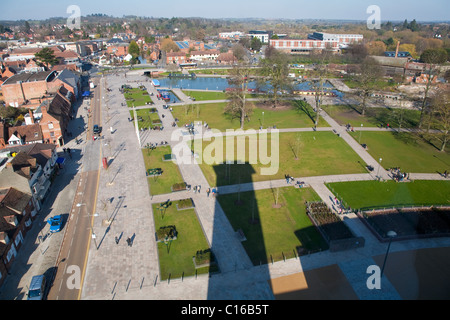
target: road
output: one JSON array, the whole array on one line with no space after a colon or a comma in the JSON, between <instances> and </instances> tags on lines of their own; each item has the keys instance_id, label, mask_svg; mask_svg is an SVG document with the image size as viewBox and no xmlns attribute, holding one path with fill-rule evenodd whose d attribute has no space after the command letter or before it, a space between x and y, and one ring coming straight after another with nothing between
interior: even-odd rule
<instances>
[{"instance_id":1,"label":"road","mask_svg":"<svg viewBox=\"0 0 450 320\"><path fill-rule=\"evenodd\" d=\"M56 264L57 269L55 278L48 294L48 300L76 300L80 299L82 286L90 245L92 244L96 245L95 233L92 227L96 208L96 203L100 170L101 148L101 144L100 140L94 140L92 131L94 124L101 124L101 116L102 86L101 79L93 79L96 86L94 93L94 97L91 102L91 108L86 135L86 142L82 159L82 169L75 196L67 224L64 238Z\"/></svg>"}]
</instances>

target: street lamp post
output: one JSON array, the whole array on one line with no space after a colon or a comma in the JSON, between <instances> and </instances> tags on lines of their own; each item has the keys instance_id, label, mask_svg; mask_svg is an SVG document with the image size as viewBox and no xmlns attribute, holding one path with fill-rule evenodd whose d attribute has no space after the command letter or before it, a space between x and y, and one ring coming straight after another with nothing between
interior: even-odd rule
<instances>
[{"instance_id":1,"label":"street lamp post","mask_svg":"<svg viewBox=\"0 0 450 320\"><path fill-rule=\"evenodd\" d=\"M361 127L359 140L359 144L361 144L361 138L362 132L363 124L361 124Z\"/></svg>"},{"instance_id":2,"label":"street lamp post","mask_svg":"<svg viewBox=\"0 0 450 320\"><path fill-rule=\"evenodd\" d=\"M389 231L387 234L387 235L389 238L389 242L387 250L383 264L381 271L380 278L382 278L383 274L387 259L390 248L393 238L395 238L397 235L395 231Z\"/></svg>"},{"instance_id":3,"label":"street lamp post","mask_svg":"<svg viewBox=\"0 0 450 320\"><path fill-rule=\"evenodd\" d=\"M262 113L262 129L264 129L264 110Z\"/></svg>"},{"instance_id":4,"label":"street lamp post","mask_svg":"<svg viewBox=\"0 0 450 320\"><path fill-rule=\"evenodd\" d=\"M377 175L378 179L380 179L379 173L380 171L382 159L381 157L379 160L379 165Z\"/></svg>"}]
</instances>

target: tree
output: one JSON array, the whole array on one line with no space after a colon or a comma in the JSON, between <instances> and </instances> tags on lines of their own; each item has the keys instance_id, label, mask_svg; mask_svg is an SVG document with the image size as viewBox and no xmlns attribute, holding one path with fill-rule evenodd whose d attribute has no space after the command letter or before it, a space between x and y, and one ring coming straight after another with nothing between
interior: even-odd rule
<instances>
[{"instance_id":1,"label":"tree","mask_svg":"<svg viewBox=\"0 0 450 320\"><path fill-rule=\"evenodd\" d=\"M52 66L58 64L59 60L55 55L53 50L47 47L41 50L35 54L36 59L42 64L43 64L49 69L51 65Z\"/></svg>"},{"instance_id":2,"label":"tree","mask_svg":"<svg viewBox=\"0 0 450 320\"><path fill-rule=\"evenodd\" d=\"M161 49L162 51L171 52L176 52L180 51L180 49L173 40L169 38L166 38L161 41Z\"/></svg>"},{"instance_id":3,"label":"tree","mask_svg":"<svg viewBox=\"0 0 450 320\"><path fill-rule=\"evenodd\" d=\"M133 59L133 60L137 59L137 58L140 54L140 49L137 43L134 40L130 42L128 51L131 55Z\"/></svg>"},{"instance_id":4,"label":"tree","mask_svg":"<svg viewBox=\"0 0 450 320\"><path fill-rule=\"evenodd\" d=\"M424 51L421 56L420 60L427 64L425 73L428 75L421 107L421 112L419 124L419 128L422 128L424 121L425 114L428 107L427 102L428 104L429 93L432 85L436 78L438 77L439 71L437 64L443 63L447 61L447 55L445 49L439 48L441 49L429 49Z\"/></svg>"},{"instance_id":5,"label":"tree","mask_svg":"<svg viewBox=\"0 0 450 320\"><path fill-rule=\"evenodd\" d=\"M279 96L282 91L291 89L292 82L289 77L289 67L290 57L286 54L279 51L269 46L266 52L265 58L260 61L261 71L261 75L267 78L271 86L270 92L272 96L272 100L275 108L278 104Z\"/></svg>"},{"instance_id":6,"label":"tree","mask_svg":"<svg viewBox=\"0 0 450 320\"><path fill-rule=\"evenodd\" d=\"M387 50L387 48L386 44L382 41L372 41L367 44L368 52L371 55L383 56L385 51Z\"/></svg>"},{"instance_id":7,"label":"tree","mask_svg":"<svg viewBox=\"0 0 450 320\"><path fill-rule=\"evenodd\" d=\"M262 47L263 44L262 43L260 39L256 37L253 37L251 41L251 49L254 51L260 51Z\"/></svg>"},{"instance_id":8,"label":"tree","mask_svg":"<svg viewBox=\"0 0 450 320\"><path fill-rule=\"evenodd\" d=\"M325 83L328 71L328 65L330 61L332 54L332 50L323 50L319 52L315 52L311 55L313 59L316 64L315 71L315 75L318 79L310 83L314 89L315 104L316 108L315 109L316 113L315 126L317 128L320 117L321 106L323 101L324 93L324 83Z\"/></svg>"},{"instance_id":9,"label":"tree","mask_svg":"<svg viewBox=\"0 0 450 320\"><path fill-rule=\"evenodd\" d=\"M400 44L399 49L399 51L402 51L409 52L413 58L418 58L416 50L416 46L413 44Z\"/></svg>"},{"instance_id":10,"label":"tree","mask_svg":"<svg viewBox=\"0 0 450 320\"><path fill-rule=\"evenodd\" d=\"M376 82L380 80L383 75L383 70L377 61L371 57L367 57L360 65L360 74L355 78L359 84L360 90L360 94L362 97L362 109L361 114L365 115L367 99L376 87Z\"/></svg>"},{"instance_id":11,"label":"tree","mask_svg":"<svg viewBox=\"0 0 450 320\"><path fill-rule=\"evenodd\" d=\"M434 115L434 120L435 126L437 130L431 135L435 138L441 142L440 151L445 153L445 148L447 144L450 139L450 133L449 135L450 127L450 93L448 90L440 89L436 93L432 99L431 104L431 108Z\"/></svg>"},{"instance_id":12,"label":"tree","mask_svg":"<svg viewBox=\"0 0 450 320\"><path fill-rule=\"evenodd\" d=\"M225 108L225 112L231 115L232 117L240 119L240 128L244 129L245 120L251 115L253 108L251 104L247 103L246 96L248 92L248 77L251 69L242 65L238 65L234 66L230 73L231 78L230 83L232 86L231 90L227 94L229 102Z\"/></svg>"},{"instance_id":13,"label":"tree","mask_svg":"<svg viewBox=\"0 0 450 320\"><path fill-rule=\"evenodd\" d=\"M235 57L236 57L238 61L243 61L246 53L246 49L242 45L238 43L239 44L235 44L232 48L233 53Z\"/></svg>"}]
</instances>

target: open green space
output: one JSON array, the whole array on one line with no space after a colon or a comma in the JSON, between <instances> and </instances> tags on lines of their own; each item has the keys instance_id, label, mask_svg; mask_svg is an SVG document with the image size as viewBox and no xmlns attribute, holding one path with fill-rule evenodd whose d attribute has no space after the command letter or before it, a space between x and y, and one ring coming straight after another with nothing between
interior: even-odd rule
<instances>
[{"instance_id":1,"label":"open green space","mask_svg":"<svg viewBox=\"0 0 450 320\"><path fill-rule=\"evenodd\" d=\"M261 190L236 194L220 195L218 199L232 226L235 231L242 230L246 239L242 244L254 265L264 264L291 258L311 252L327 249L327 244L306 214L305 201L319 201L320 197L310 188L283 188ZM273 208L274 203L280 204L280 208ZM237 199L241 201L236 204Z\"/></svg>"},{"instance_id":2,"label":"open green space","mask_svg":"<svg viewBox=\"0 0 450 320\"><path fill-rule=\"evenodd\" d=\"M131 89L125 89L124 94L126 101L128 107L138 107L147 105L153 102L149 95L147 91L148 90L143 90L139 88L133 88Z\"/></svg>"},{"instance_id":3,"label":"open green space","mask_svg":"<svg viewBox=\"0 0 450 320\"><path fill-rule=\"evenodd\" d=\"M426 142L416 135L410 133L402 132L398 133L394 132L372 132L364 131L361 133L357 132L351 133L357 142L360 139L362 144L367 144L369 154L376 159L382 159L382 167L389 168L400 167L403 172L424 173L442 173L446 170L450 170L450 152L441 152L435 147Z\"/></svg>"},{"instance_id":4,"label":"open green space","mask_svg":"<svg viewBox=\"0 0 450 320\"><path fill-rule=\"evenodd\" d=\"M266 128L275 126L279 129L286 128L306 128L314 126L315 114L310 106L302 101L291 101L291 106L277 109L269 108L255 107L252 114L247 119L244 126L244 130L251 129L258 129L261 127ZM223 132L229 129L236 129L240 128L240 120L224 112L227 103L214 103L210 104L196 104L181 106L173 106L173 116L179 119L179 125L183 125L187 123L203 121L207 123L210 128L219 130ZM320 117L319 127L328 127L327 122Z\"/></svg>"},{"instance_id":5,"label":"open green space","mask_svg":"<svg viewBox=\"0 0 450 320\"><path fill-rule=\"evenodd\" d=\"M356 130L361 129L361 124L365 127L385 127L389 124L390 128L414 128L418 126L420 118L420 113L418 110L402 109L380 108L367 108L365 116L360 114L362 109L360 106L348 105L327 105L322 107L327 113L329 115L341 125L345 125L350 124Z\"/></svg>"},{"instance_id":6,"label":"open green space","mask_svg":"<svg viewBox=\"0 0 450 320\"><path fill-rule=\"evenodd\" d=\"M242 148L243 155L238 156L237 152L240 141L235 137L224 137L222 146L219 139L212 138L211 141L203 141L202 149L203 153L197 152L203 156L200 166L206 178L211 186L229 185L236 184L280 179L284 179L286 174L295 177L318 176L325 175L367 173L365 165L358 155L346 144L344 140L331 132L307 132L297 133L279 133L278 149L275 143L273 149L270 134L266 137L259 135L250 135L246 138L241 136L246 151ZM260 149L257 145L267 145L267 153L261 152L268 157L266 163L262 164L263 157L259 156ZM228 158L226 148L228 139L234 140L234 154L230 150ZM243 164L224 164L226 160L239 161ZM261 169L275 168L274 172L261 172ZM195 151L200 150L200 146L194 146ZM220 156L221 149L224 156Z\"/></svg>"},{"instance_id":7,"label":"open green space","mask_svg":"<svg viewBox=\"0 0 450 320\"><path fill-rule=\"evenodd\" d=\"M163 172L162 175L158 176L148 177L148 183L151 196L152 195L165 194L172 193L171 188L174 184L183 182L183 179L179 171L178 166L174 162L170 161L163 161L163 157L168 154L172 153L171 149L169 146L159 147L153 150L146 148L142 149L146 171L150 169L161 168Z\"/></svg>"},{"instance_id":8,"label":"open green space","mask_svg":"<svg viewBox=\"0 0 450 320\"><path fill-rule=\"evenodd\" d=\"M139 130L142 129L150 129L154 127L155 126L160 126L161 124L161 120L157 112L151 112L150 109L138 109L140 110L136 110L136 113L138 121ZM134 118L134 111L130 109L130 115L133 120ZM134 120L133 123L134 125Z\"/></svg>"},{"instance_id":9,"label":"open green space","mask_svg":"<svg viewBox=\"0 0 450 320\"><path fill-rule=\"evenodd\" d=\"M177 239L166 243L162 242L157 242L160 271L160 276L162 280L192 276L196 275L196 270L193 262L193 258L198 250L204 250L209 248L208 244L194 209L188 209L180 211L177 210L175 204L170 205L167 209L160 210L158 204L153 204L153 210L155 225L155 230L159 230L161 227L172 226L176 226L177 235ZM197 274L200 274L217 271L217 267L204 267L197 270Z\"/></svg>"},{"instance_id":10,"label":"open green space","mask_svg":"<svg viewBox=\"0 0 450 320\"><path fill-rule=\"evenodd\" d=\"M387 181L383 182L375 181L363 181L351 182L333 183L327 184L328 188L337 196L344 201L346 206L349 206L354 209L369 208L387 208L407 206L436 205L450 205L450 181L428 181L419 180L412 182L404 182L400 183L393 181Z\"/></svg>"},{"instance_id":11,"label":"open green space","mask_svg":"<svg viewBox=\"0 0 450 320\"><path fill-rule=\"evenodd\" d=\"M227 97L226 93L222 92L212 91L193 91L183 90L183 93L190 97L195 99L197 101L221 100L225 100L228 98Z\"/></svg>"}]
</instances>

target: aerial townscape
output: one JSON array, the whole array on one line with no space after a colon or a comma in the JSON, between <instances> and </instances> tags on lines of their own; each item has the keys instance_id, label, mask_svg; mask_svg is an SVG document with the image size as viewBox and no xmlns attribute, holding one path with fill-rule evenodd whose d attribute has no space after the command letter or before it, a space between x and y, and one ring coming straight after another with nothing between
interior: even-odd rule
<instances>
[{"instance_id":1,"label":"aerial townscape","mask_svg":"<svg viewBox=\"0 0 450 320\"><path fill-rule=\"evenodd\" d=\"M63 8L58 17L33 15L32 5L23 16L8 16L19 10L17 4L1 3L0 20L0 300L186 300L167 312L176 315L269 315L273 300L450 300L450 49L450 16L425 16L428 11L449 14L447 2L431 1L427 11L413 5L403 12L384 0L380 6L362 6L359 16L320 17L320 12L299 13L298 18L275 16L280 11L265 8L267 14L236 12L236 17L217 17L218 3L209 17L202 3L186 10L186 16L134 6L134 16L126 10L111 11L106 4L101 14L83 4ZM219 307L200 303L207 300L228 302ZM347 3L324 1L338 10Z\"/></svg>"}]
</instances>

